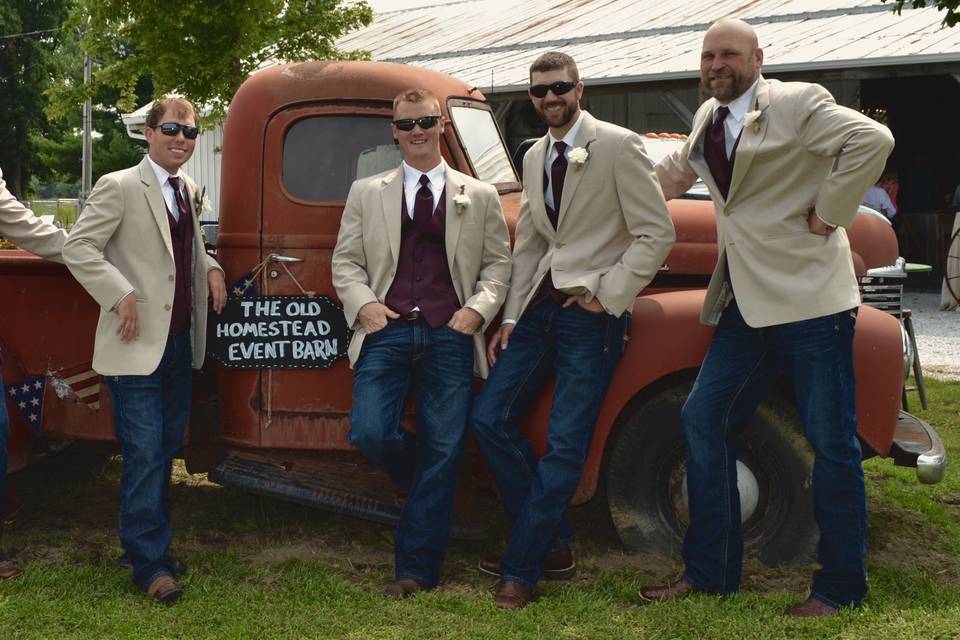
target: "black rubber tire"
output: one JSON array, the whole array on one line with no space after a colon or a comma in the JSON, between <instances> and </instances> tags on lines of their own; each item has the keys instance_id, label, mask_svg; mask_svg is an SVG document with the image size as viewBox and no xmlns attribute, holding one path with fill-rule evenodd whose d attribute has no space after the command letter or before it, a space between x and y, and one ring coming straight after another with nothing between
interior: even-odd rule
<instances>
[{"instance_id":1,"label":"black rubber tire","mask_svg":"<svg viewBox=\"0 0 960 640\"><path fill-rule=\"evenodd\" d=\"M686 506L682 498L682 486L685 473L685 457L681 424L681 409L692 385L688 382L665 390L646 401L629 416L615 441L608 450L606 479L608 503L612 519L625 548L632 552L679 556L687 520ZM745 555L769 564L804 564L814 559L819 532L813 516L811 489L813 453L804 436L794 403L784 393L773 394L761 405L740 441L739 460L751 468L759 487L759 502L752 516L743 524Z\"/></svg>"}]
</instances>

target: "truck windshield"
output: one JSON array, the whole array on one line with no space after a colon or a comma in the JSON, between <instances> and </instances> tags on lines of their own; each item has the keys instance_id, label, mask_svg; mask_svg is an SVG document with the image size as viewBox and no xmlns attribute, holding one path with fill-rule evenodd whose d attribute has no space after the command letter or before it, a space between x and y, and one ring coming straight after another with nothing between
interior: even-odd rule
<instances>
[{"instance_id":1,"label":"truck windshield","mask_svg":"<svg viewBox=\"0 0 960 640\"><path fill-rule=\"evenodd\" d=\"M491 111L487 109L461 106L450 106L449 111L454 124L479 179L490 184L517 182L518 180L504 146Z\"/></svg>"},{"instance_id":2,"label":"truck windshield","mask_svg":"<svg viewBox=\"0 0 960 640\"><path fill-rule=\"evenodd\" d=\"M286 132L283 150L283 184L290 196L309 201L344 201L354 180L370 176L399 166L402 159L399 148L394 144L389 124L384 118L345 116L314 116L297 121Z\"/></svg>"}]
</instances>

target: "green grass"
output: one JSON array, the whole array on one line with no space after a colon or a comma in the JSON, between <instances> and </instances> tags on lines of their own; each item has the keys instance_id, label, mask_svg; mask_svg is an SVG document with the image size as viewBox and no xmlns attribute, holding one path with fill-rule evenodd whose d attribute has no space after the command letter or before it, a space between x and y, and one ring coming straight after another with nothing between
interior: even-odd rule
<instances>
[{"instance_id":1,"label":"green grass","mask_svg":"<svg viewBox=\"0 0 960 640\"><path fill-rule=\"evenodd\" d=\"M44 201L34 201L30 203L31 209L37 216L46 215L54 215L63 227L67 227L71 225L76 221L77 213L77 206L75 201L71 200L66 200L59 202L55 200L48 200Z\"/></svg>"},{"instance_id":2,"label":"green grass","mask_svg":"<svg viewBox=\"0 0 960 640\"><path fill-rule=\"evenodd\" d=\"M392 537L389 528L248 495L178 472L173 491L175 526L174 550L190 567L184 599L172 609L153 604L133 588L126 573L113 565L119 551L115 531L120 462L74 455L56 457L13 478L29 506L18 515L4 542L24 564L25 577L0 584L0 639L27 638L533 638L591 639L608 638L771 638L958 638L960 627L960 475L951 467L944 481L931 487L917 484L913 470L896 467L884 459L866 462L870 511L870 594L862 609L827 620L797 621L784 618L781 611L805 598L812 567L766 567L750 561L745 568L742 592L730 598L701 596L659 605L638 606L635 595L640 585L674 576L681 566L672 559L624 555L599 501L572 510L571 516L581 537L577 544L579 575L573 582L544 584L539 601L523 611L501 612L492 605L493 581L476 575L475 560L503 542L452 543L441 589L401 602L386 601L378 594L392 575ZM919 414L938 429L955 463L960 457L960 383L927 382L931 409Z\"/></svg>"}]
</instances>

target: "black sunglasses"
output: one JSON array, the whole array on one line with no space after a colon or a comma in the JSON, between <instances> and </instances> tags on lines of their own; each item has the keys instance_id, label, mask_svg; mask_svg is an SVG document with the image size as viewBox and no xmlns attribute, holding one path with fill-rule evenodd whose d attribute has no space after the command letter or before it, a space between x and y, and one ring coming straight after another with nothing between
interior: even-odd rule
<instances>
[{"instance_id":1,"label":"black sunglasses","mask_svg":"<svg viewBox=\"0 0 960 640\"><path fill-rule=\"evenodd\" d=\"M529 94L537 98L543 98L547 95L548 91L552 91L557 96L565 94L575 87L577 83L565 81L557 81L549 84L542 84L534 85L529 88Z\"/></svg>"},{"instance_id":2,"label":"black sunglasses","mask_svg":"<svg viewBox=\"0 0 960 640\"><path fill-rule=\"evenodd\" d=\"M189 125L185 125L173 122L166 122L161 124L157 127L164 135L174 137L181 131L182 131L185 138L191 140L197 138L199 131L198 127Z\"/></svg>"},{"instance_id":3,"label":"black sunglasses","mask_svg":"<svg viewBox=\"0 0 960 640\"><path fill-rule=\"evenodd\" d=\"M429 129L435 126L442 117L438 115L429 115L416 118L409 118L394 120L393 119L392 124L402 131L412 131L414 127L418 125L423 130Z\"/></svg>"}]
</instances>

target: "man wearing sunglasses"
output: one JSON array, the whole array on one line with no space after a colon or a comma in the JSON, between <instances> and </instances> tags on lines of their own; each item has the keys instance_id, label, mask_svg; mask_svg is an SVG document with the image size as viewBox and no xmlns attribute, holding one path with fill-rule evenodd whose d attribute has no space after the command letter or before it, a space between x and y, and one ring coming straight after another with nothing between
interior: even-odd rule
<instances>
[{"instance_id":1,"label":"man wearing sunglasses","mask_svg":"<svg viewBox=\"0 0 960 640\"><path fill-rule=\"evenodd\" d=\"M61 251L66 235L63 230L41 220L25 207L7 190L0 170L0 236L14 243L19 247L51 260L62 262ZM0 405L0 537L2 537L6 497L5 486L7 471L7 444L10 434L9 416L5 400ZM6 557L0 547L0 581L15 578L21 575L21 570L13 560ZM4 388L0 377L0 391Z\"/></svg>"},{"instance_id":2,"label":"man wearing sunglasses","mask_svg":"<svg viewBox=\"0 0 960 640\"><path fill-rule=\"evenodd\" d=\"M74 276L101 307L94 349L93 368L104 377L110 390L116 431L123 457L119 535L126 557L132 566L133 582L152 598L170 605L182 594L175 580L178 564L168 553L172 535L169 501L169 483L174 455L182 443L191 400L191 365L198 369L204 360L208 296L219 313L226 299L223 270L204 250L197 214L193 209L198 187L180 168L193 154L197 132L194 107L181 97L155 101L146 117L147 156L136 166L101 177L94 188L65 245L64 259Z\"/></svg>"},{"instance_id":3,"label":"man wearing sunglasses","mask_svg":"<svg viewBox=\"0 0 960 640\"><path fill-rule=\"evenodd\" d=\"M332 260L333 283L343 304L347 321L355 331L348 352L355 373L349 439L368 459L382 466L407 496L395 535L395 580L384 590L387 597L402 598L436 586L445 554L468 411L473 389L473 374L486 375L483 330L501 307L510 275L509 237L496 188L450 168L441 157L441 138L445 128L437 97L429 91L411 88L394 99L392 130L404 158L399 168L355 182L349 191ZM416 400L416 436L406 431L400 424L405 399L412 385Z\"/></svg>"},{"instance_id":4,"label":"man wearing sunglasses","mask_svg":"<svg viewBox=\"0 0 960 640\"><path fill-rule=\"evenodd\" d=\"M492 371L474 406L471 426L499 486L501 498L514 523L506 555L482 559L480 571L501 577L494 603L503 608L521 608L530 601L539 578L560 579L572 576L576 568L568 545L574 537L564 513L576 490L603 398L624 347L634 300L663 264L676 236L651 163L636 133L598 120L580 109L583 86L574 60L565 54L549 51L536 60L530 68L530 100L549 130L524 157L524 197L517 223L513 272L501 325L487 348ZM546 454L538 460L520 429L522 419L541 390L554 375L556 380L548 429Z\"/></svg>"}]
</instances>

